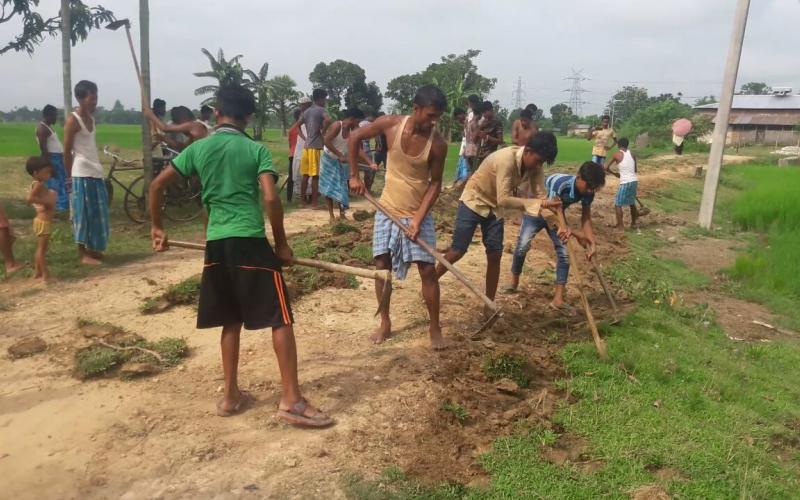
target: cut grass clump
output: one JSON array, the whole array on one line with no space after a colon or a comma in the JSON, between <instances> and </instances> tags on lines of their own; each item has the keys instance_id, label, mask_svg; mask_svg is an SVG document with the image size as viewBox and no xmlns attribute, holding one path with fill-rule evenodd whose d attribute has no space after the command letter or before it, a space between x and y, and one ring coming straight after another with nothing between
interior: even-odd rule
<instances>
[{"instance_id":1,"label":"cut grass clump","mask_svg":"<svg viewBox=\"0 0 800 500\"><path fill-rule=\"evenodd\" d=\"M357 227L342 220L338 220L331 225L331 232L336 235L339 235L352 232L360 232Z\"/></svg>"},{"instance_id":2,"label":"cut grass clump","mask_svg":"<svg viewBox=\"0 0 800 500\"><path fill-rule=\"evenodd\" d=\"M521 388L527 388L530 382L530 378L526 371L527 365L527 361L521 358L508 354L503 354L496 357L487 358L484 362L483 367L483 371L489 381L496 381L505 378L512 380Z\"/></svg>"},{"instance_id":3,"label":"cut grass clump","mask_svg":"<svg viewBox=\"0 0 800 500\"><path fill-rule=\"evenodd\" d=\"M449 400L444 400L440 406L440 409L444 412L450 414L460 425L464 425L469 418L469 414L463 406L457 403L453 402Z\"/></svg>"},{"instance_id":4,"label":"cut grass clump","mask_svg":"<svg viewBox=\"0 0 800 500\"><path fill-rule=\"evenodd\" d=\"M468 490L465 485L454 482L443 483L437 486L424 485L411 479L398 467L389 467L377 478L373 480L366 479L359 474L353 473L345 474L343 483L343 487L346 498L357 500L460 500L467 498Z\"/></svg>"},{"instance_id":5,"label":"cut grass clump","mask_svg":"<svg viewBox=\"0 0 800 500\"><path fill-rule=\"evenodd\" d=\"M165 337L153 342L147 341L137 334L129 332L115 325L83 319L78 319L79 332L83 337L92 339L93 343L75 353L74 366L74 375L82 380L113 375L119 373L121 378L128 379L159 372L163 368L176 365L190 353L185 339Z\"/></svg>"},{"instance_id":6,"label":"cut grass clump","mask_svg":"<svg viewBox=\"0 0 800 500\"><path fill-rule=\"evenodd\" d=\"M191 277L176 284L170 285L162 294L155 296L146 298L140 306L140 311L144 314L153 314L163 312L179 305L197 305L200 288L200 275Z\"/></svg>"},{"instance_id":7,"label":"cut grass clump","mask_svg":"<svg viewBox=\"0 0 800 500\"><path fill-rule=\"evenodd\" d=\"M374 258L372 254L372 246L365 244L359 244L354 248L352 253L352 257L356 259L360 262L365 265L370 265L374 263Z\"/></svg>"}]
</instances>

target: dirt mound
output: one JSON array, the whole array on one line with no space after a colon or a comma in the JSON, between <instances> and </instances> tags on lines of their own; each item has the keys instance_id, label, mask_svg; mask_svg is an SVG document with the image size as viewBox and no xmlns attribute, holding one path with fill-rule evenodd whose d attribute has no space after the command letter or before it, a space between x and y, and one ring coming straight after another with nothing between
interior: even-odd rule
<instances>
[{"instance_id":1,"label":"dirt mound","mask_svg":"<svg viewBox=\"0 0 800 500\"><path fill-rule=\"evenodd\" d=\"M45 341L38 337L30 337L21 340L15 343L8 348L7 351L9 355L12 359L17 359L32 356L46 350L47 349L47 345Z\"/></svg>"}]
</instances>

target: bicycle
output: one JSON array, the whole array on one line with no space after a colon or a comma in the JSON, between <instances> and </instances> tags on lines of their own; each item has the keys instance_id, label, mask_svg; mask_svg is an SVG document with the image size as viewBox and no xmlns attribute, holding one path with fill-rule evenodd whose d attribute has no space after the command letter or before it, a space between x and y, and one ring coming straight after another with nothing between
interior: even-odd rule
<instances>
[{"instance_id":1,"label":"bicycle","mask_svg":"<svg viewBox=\"0 0 800 500\"><path fill-rule=\"evenodd\" d=\"M134 222L141 224L147 221L146 199L144 191L144 175L138 176L127 186L114 175L117 172L144 170L138 161L126 159L111 151L106 145L103 150L104 154L112 158L111 167L105 180L109 196L109 205L113 199L114 183L120 186L125 192L123 200L123 205L126 215ZM201 198L201 189L200 180L195 176L188 178L183 178L178 182L172 184L166 188L162 210L165 216L174 222L185 222L193 220L200 216L203 210ZM153 159L153 176L157 175L171 159L179 154L170 148L164 147L167 157Z\"/></svg>"}]
</instances>

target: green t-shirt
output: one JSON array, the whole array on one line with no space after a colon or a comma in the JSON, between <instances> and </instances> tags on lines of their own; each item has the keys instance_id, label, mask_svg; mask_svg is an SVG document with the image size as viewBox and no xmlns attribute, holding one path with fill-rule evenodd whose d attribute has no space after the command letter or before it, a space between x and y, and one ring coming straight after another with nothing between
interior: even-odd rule
<instances>
[{"instance_id":1,"label":"green t-shirt","mask_svg":"<svg viewBox=\"0 0 800 500\"><path fill-rule=\"evenodd\" d=\"M202 187L202 201L209 213L209 218L206 239L210 241L233 237L265 237L264 219L259 197L259 176L264 173L269 173L277 177L277 173L273 170L271 153L266 147L234 129L220 128L213 135L192 144L173 160L172 164L181 175L188 177L195 174L199 177Z\"/></svg>"}]
</instances>

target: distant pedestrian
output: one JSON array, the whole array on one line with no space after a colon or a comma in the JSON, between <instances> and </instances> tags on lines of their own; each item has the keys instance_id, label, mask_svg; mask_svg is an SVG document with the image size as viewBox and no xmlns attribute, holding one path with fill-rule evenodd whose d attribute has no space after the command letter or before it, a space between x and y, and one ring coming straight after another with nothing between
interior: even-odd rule
<instances>
[{"instance_id":1,"label":"distant pedestrian","mask_svg":"<svg viewBox=\"0 0 800 500\"><path fill-rule=\"evenodd\" d=\"M493 104L489 101L484 101L481 109L483 121L480 123L478 135L480 141L480 145L478 151L478 167L483 160L498 149L504 143L503 134L503 125L496 117Z\"/></svg>"},{"instance_id":2,"label":"distant pedestrian","mask_svg":"<svg viewBox=\"0 0 800 500\"><path fill-rule=\"evenodd\" d=\"M530 104L520 112L519 118L513 122L511 135L513 144L518 146L523 147L527 144L531 137L536 134L539 130L538 124L534 120L534 114L537 110L536 105Z\"/></svg>"},{"instance_id":3,"label":"distant pedestrian","mask_svg":"<svg viewBox=\"0 0 800 500\"><path fill-rule=\"evenodd\" d=\"M319 175L321 156L324 145L324 132L330 122L330 118L325 108L328 94L325 89L315 89L312 94L312 104L301 116L298 123L306 125L307 134L300 132L305 142L300 167L302 176L301 195L305 200L310 184L310 205L312 209L321 209L318 203L319 183Z\"/></svg>"},{"instance_id":4,"label":"distant pedestrian","mask_svg":"<svg viewBox=\"0 0 800 500\"><path fill-rule=\"evenodd\" d=\"M470 175L469 163L464 155L466 148L465 142L466 136L467 113L462 108L455 108L453 111L453 118L456 123L455 124L463 130L462 135L462 141L460 150L454 179L452 187L460 186L466 182Z\"/></svg>"},{"instance_id":5,"label":"distant pedestrian","mask_svg":"<svg viewBox=\"0 0 800 500\"><path fill-rule=\"evenodd\" d=\"M609 126L610 118L608 115L604 115L601 120L601 126L590 129L587 135L587 140L594 140L594 146L592 152L592 162L603 165L609 149L617 144L615 130Z\"/></svg>"},{"instance_id":6,"label":"distant pedestrian","mask_svg":"<svg viewBox=\"0 0 800 500\"><path fill-rule=\"evenodd\" d=\"M297 131L297 138L292 158L291 173L293 181L294 195L297 195L301 202L306 202L301 196L302 176L300 171L302 155L302 151L304 150L306 134L307 130L305 124L301 124L299 120L303 112L311 106L311 98L304 96L298 100L299 110L298 116L290 129Z\"/></svg>"},{"instance_id":7,"label":"distant pedestrian","mask_svg":"<svg viewBox=\"0 0 800 500\"><path fill-rule=\"evenodd\" d=\"M13 254L13 245L15 238L8 218L3 206L0 203L0 254L3 258L6 277L23 268L25 266L16 260Z\"/></svg>"},{"instance_id":8,"label":"distant pedestrian","mask_svg":"<svg viewBox=\"0 0 800 500\"><path fill-rule=\"evenodd\" d=\"M97 108L98 92L96 84L82 79L75 87L74 94L80 106L66 118L64 137L64 158L68 177L72 177L72 197L71 202L73 231L81 263L91 265L99 265L108 242L109 234L109 201L104 178L103 168L98 156L96 141L96 123L94 117Z\"/></svg>"},{"instance_id":9,"label":"distant pedestrian","mask_svg":"<svg viewBox=\"0 0 800 500\"><path fill-rule=\"evenodd\" d=\"M616 228L620 230L624 230L624 220L623 207L627 206L630 207L631 219L631 229L635 228L637 223L638 213L636 205L636 199L638 186L637 167L637 159L629 149L629 140L626 138L621 138L618 142L619 150L613 154L611 159L605 168L606 172L619 178L620 182L615 199ZM614 172L609 169L615 164L618 164L619 173Z\"/></svg>"},{"instance_id":10,"label":"distant pedestrian","mask_svg":"<svg viewBox=\"0 0 800 500\"><path fill-rule=\"evenodd\" d=\"M42 110L42 121L37 125L36 135L42 157L47 160L52 167L52 175L46 183L47 187L55 192L57 197L55 209L60 212L69 211L69 197L67 187L67 177L63 159L63 147L53 127L57 120L58 112L55 106L48 104Z\"/></svg>"}]
</instances>

